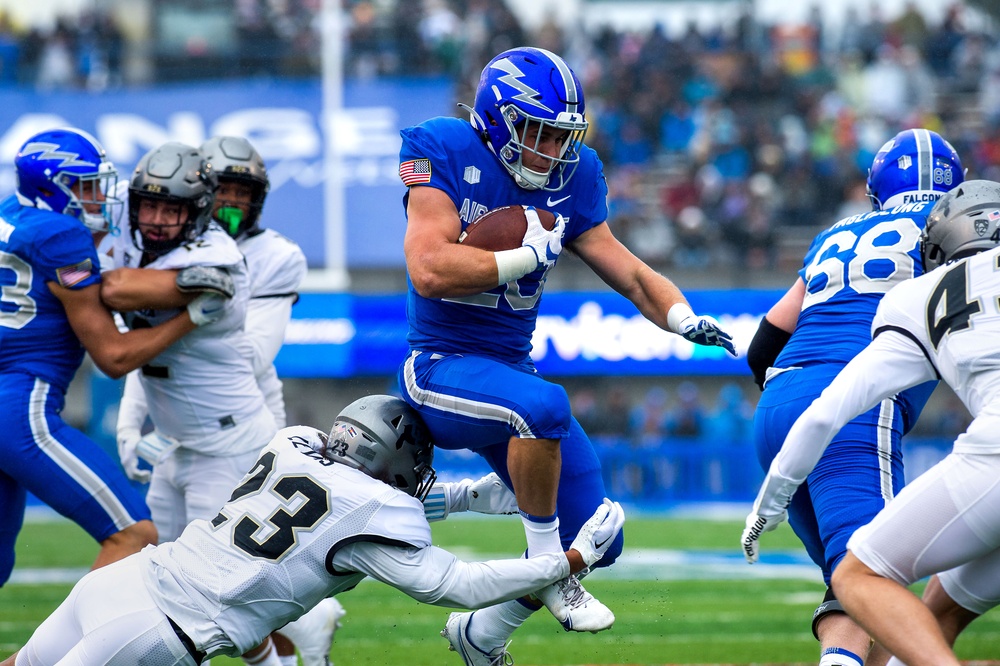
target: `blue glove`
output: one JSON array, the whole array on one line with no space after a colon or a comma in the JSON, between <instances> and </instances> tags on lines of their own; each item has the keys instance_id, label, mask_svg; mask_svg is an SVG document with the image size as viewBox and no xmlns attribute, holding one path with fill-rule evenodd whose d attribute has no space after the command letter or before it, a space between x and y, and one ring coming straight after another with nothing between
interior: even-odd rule
<instances>
[{"instance_id":1,"label":"blue glove","mask_svg":"<svg viewBox=\"0 0 1000 666\"><path fill-rule=\"evenodd\" d=\"M737 356L731 335L722 330L718 322L713 317L693 315L681 321L679 331L682 336L693 343L705 346L718 346L722 347L733 356Z\"/></svg>"}]
</instances>

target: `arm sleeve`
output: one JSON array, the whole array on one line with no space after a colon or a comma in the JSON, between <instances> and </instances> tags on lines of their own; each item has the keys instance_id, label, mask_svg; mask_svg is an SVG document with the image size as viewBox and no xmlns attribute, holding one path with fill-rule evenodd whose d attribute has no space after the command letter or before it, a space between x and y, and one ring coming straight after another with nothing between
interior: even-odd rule
<instances>
[{"instance_id":1,"label":"arm sleeve","mask_svg":"<svg viewBox=\"0 0 1000 666\"><path fill-rule=\"evenodd\" d=\"M146 398L137 370L127 374L125 381L123 393L119 406L117 425L116 429L119 434L133 429L135 435L141 435L141 431L148 414Z\"/></svg>"},{"instance_id":2,"label":"arm sleeve","mask_svg":"<svg viewBox=\"0 0 1000 666\"><path fill-rule=\"evenodd\" d=\"M771 323L765 316L761 320L759 327L750 344L747 353L747 361L753 374L754 380L758 387L763 391L767 368L772 366L791 336L790 332L785 331Z\"/></svg>"},{"instance_id":3,"label":"arm sleeve","mask_svg":"<svg viewBox=\"0 0 1000 666\"><path fill-rule=\"evenodd\" d=\"M248 348L255 376L259 376L271 366L283 343L286 328L291 315L291 309L296 297L252 298L249 302L245 325L245 330L249 344Z\"/></svg>"},{"instance_id":4,"label":"arm sleeve","mask_svg":"<svg viewBox=\"0 0 1000 666\"><path fill-rule=\"evenodd\" d=\"M439 482L434 484L423 501L425 516L429 523L446 519L451 513L468 511L468 490L472 483L472 479L464 479L457 482Z\"/></svg>"},{"instance_id":5,"label":"arm sleeve","mask_svg":"<svg viewBox=\"0 0 1000 666\"><path fill-rule=\"evenodd\" d=\"M936 378L936 371L914 339L895 331L884 331L842 369L834 380L798 419L789 431L782 449L772 463L771 470L781 477L801 484L812 470L836 433L852 418L872 408L882 400L906 388Z\"/></svg>"},{"instance_id":6,"label":"arm sleeve","mask_svg":"<svg viewBox=\"0 0 1000 666\"><path fill-rule=\"evenodd\" d=\"M372 542L358 542L343 548L335 554L332 563L336 569L357 571L399 589L420 602L448 607L478 609L529 594L569 575L570 569L569 562L563 553L547 553L528 559L509 559L480 562L464 562L448 551L432 546L422 548L390 546Z\"/></svg>"}]
</instances>

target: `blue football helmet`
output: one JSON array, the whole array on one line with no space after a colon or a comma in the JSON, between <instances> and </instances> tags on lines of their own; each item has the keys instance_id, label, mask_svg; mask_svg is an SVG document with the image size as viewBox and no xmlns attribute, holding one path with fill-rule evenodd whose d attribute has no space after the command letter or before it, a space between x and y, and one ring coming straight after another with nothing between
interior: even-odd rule
<instances>
[{"instance_id":1,"label":"blue football helmet","mask_svg":"<svg viewBox=\"0 0 1000 666\"><path fill-rule=\"evenodd\" d=\"M93 232L117 232L116 218L121 201L116 198L117 170L106 157L105 150L95 138L82 130L71 128L59 128L38 133L25 142L15 157L16 193L21 204L68 215L78 219Z\"/></svg>"},{"instance_id":2,"label":"blue football helmet","mask_svg":"<svg viewBox=\"0 0 1000 666\"><path fill-rule=\"evenodd\" d=\"M947 192L963 182L965 172L957 152L948 142L935 132L924 129L903 130L881 147L874 159L867 178L867 192L875 211L906 203L938 200Z\"/></svg>"},{"instance_id":3,"label":"blue football helmet","mask_svg":"<svg viewBox=\"0 0 1000 666\"><path fill-rule=\"evenodd\" d=\"M145 154L134 169L129 188L129 222L132 241L137 248L153 256L161 256L187 242L195 240L211 224L218 177L199 149L177 142L169 142ZM157 224L140 223L143 206L159 206L170 211L173 216L168 223L162 220Z\"/></svg>"},{"instance_id":4,"label":"blue football helmet","mask_svg":"<svg viewBox=\"0 0 1000 666\"><path fill-rule=\"evenodd\" d=\"M531 190L559 191L568 183L579 163L581 146L589 124L584 117L584 96L579 80L562 58L546 50L519 46L501 53L492 59L482 72L473 108L463 105L470 113L472 124L520 187ZM524 151L539 153L540 138L545 127L566 135L557 156L544 155L549 160L547 171L538 171L527 168L523 163Z\"/></svg>"}]
</instances>

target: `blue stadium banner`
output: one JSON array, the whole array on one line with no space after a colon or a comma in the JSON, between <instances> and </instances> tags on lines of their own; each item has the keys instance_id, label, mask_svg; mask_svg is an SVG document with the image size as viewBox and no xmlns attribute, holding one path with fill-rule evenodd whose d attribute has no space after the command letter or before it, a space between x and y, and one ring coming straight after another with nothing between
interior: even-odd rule
<instances>
[{"instance_id":1,"label":"blue stadium banner","mask_svg":"<svg viewBox=\"0 0 1000 666\"><path fill-rule=\"evenodd\" d=\"M248 137L264 158L271 178L271 189L262 219L264 226L273 228L299 243L312 267L324 267L324 147L326 143L321 107L322 91L318 80L290 81L241 80L117 90L95 94L84 91L35 91L0 87L0 197L7 197L14 189L13 160L17 150L31 134L58 126L74 126L94 134L103 145L124 179L145 152L171 139L198 146L211 135L228 134ZM405 229L402 199L405 189L398 176L399 130L437 115L452 114L453 84L443 79L382 79L345 82L343 110L334 118L335 145L341 157L346 203L348 269L403 267L402 241Z\"/></svg>"},{"instance_id":2,"label":"blue stadium banner","mask_svg":"<svg viewBox=\"0 0 1000 666\"><path fill-rule=\"evenodd\" d=\"M722 348L697 346L674 334L664 332L641 316L630 302L613 292L557 292L544 294L531 354L540 373L551 376L586 375L740 375L749 373L744 355L762 316L783 295L779 290L712 290L686 293L696 313L713 315L734 338L740 357L732 358ZM393 375L407 352L404 294L368 295L305 293L294 309L284 344L276 360L278 373L286 377L339 377Z\"/></svg>"}]
</instances>

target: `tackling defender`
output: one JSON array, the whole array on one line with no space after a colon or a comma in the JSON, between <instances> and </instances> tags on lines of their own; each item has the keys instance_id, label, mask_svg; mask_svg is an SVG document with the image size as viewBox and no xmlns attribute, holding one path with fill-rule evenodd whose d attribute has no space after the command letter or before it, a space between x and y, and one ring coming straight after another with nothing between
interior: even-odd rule
<instances>
[{"instance_id":1,"label":"tackling defender","mask_svg":"<svg viewBox=\"0 0 1000 666\"><path fill-rule=\"evenodd\" d=\"M901 131L881 148L873 160L867 183L874 211L841 220L815 237L794 285L766 315L748 350L748 361L763 392L755 413L754 424L758 460L766 471L793 423L838 373L870 340L871 323L881 298L894 286L925 271L918 243L934 201L963 180L964 172L956 151L942 137L926 128ZM847 551L847 540L857 528L869 522L904 485L901 438L913 425L936 383L930 382L883 400L877 407L851 420L838 434L789 507L789 522L814 562L821 567L826 585ZM878 646L870 648L869 635L848 617L830 588L813 616L812 631L821 644L821 666L883 665L889 656ZM751 563L757 555L746 554Z\"/></svg>"},{"instance_id":2,"label":"tackling defender","mask_svg":"<svg viewBox=\"0 0 1000 666\"><path fill-rule=\"evenodd\" d=\"M158 329L119 333L112 316L100 301L101 277L95 242L115 228L111 209L117 172L97 140L81 130L67 128L40 132L24 142L15 159L16 193L0 204L0 349L0 432L0 586L9 579L14 563L14 545L22 524L27 490L83 527L101 546L94 567L102 566L156 542L156 531L141 497L130 488L120 469L95 443L60 418L67 388L87 351L99 369L115 378L148 362L199 325L210 323L217 305L213 297L196 298L177 310Z\"/></svg>"},{"instance_id":3,"label":"tackling defender","mask_svg":"<svg viewBox=\"0 0 1000 666\"><path fill-rule=\"evenodd\" d=\"M270 442L214 519L193 521L177 541L150 548L84 578L17 654L4 661L2 666L39 666L71 662L191 666L215 655L238 655L324 598L351 590L368 575L403 591L419 601L446 606L476 608L521 595L580 570L601 558L622 527L624 516L620 506L607 499L587 522L566 553L546 553L533 558L468 563L433 545L422 501L434 482L433 446L415 412L399 398L368 396L348 405L338 416L329 435L303 425L282 430ZM476 483L445 484L440 495L450 511L507 509L509 491L488 478ZM302 501L294 515L286 510L293 495Z\"/></svg>"},{"instance_id":4,"label":"tackling defender","mask_svg":"<svg viewBox=\"0 0 1000 666\"><path fill-rule=\"evenodd\" d=\"M976 180L964 183L937 202L928 220L921 244L925 265L942 267L895 287L881 302L872 325L873 340L839 374L793 425L779 454L775 457L746 524L742 542L746 551L756 553L760 534L775 528L782 521L793 494L815 467L835 433L850 419L903 389L942 378L958 395L975 419L956 440L951 454L904 488L891 504L849 538L847 555L833 575L832 586L849 614L900 661L911 666L955 666L959 664L933 615L906 586L937 571L949 595L966 609L979 613L1000 603L997 562L1000 545L1000 448L996 437L1000 400L996 342L1000 334L1000 210L1000 183ZM952 626L949 639L958 633Z\"/></svg>"},{"instance_id":5,"label":"tackling defender","mask_svg":"<svg viewBox=\"0 0 1000 666\"><path fill-rule=\"evenodd\" d=\"M599 462L591 442L572 415L565 389L538 376L528 355L545 279L565 246L578 255L606 282L629 299L654 324L698 344L719 346L735 354L730 338L711 317L696 316L674 283L649 268L614 237L607 224L607 185L596 152L582 143L587 130L583 92L577 77L561 57L541 49L522 47L500 53L483 69L470 120L439 117L402 131L399 174L408 189L403 198L408 222L404 245L408 277L409 353L398 374L403 398L420 412L437 446L449 449L474 449L516 492L531 556L562 551L606 495ZM474 613L452 614L443 633L468 665L505 663L507 638L541 604L526 598ZM555 228L547 232L532 211L522 247L495 253L457 243L460 233L481 214L496 207L520 204L550 211L557 216ZM538 592L538 596L567 630L598 631L611 627L615 615L581 587L578 577L571 577ZM596 566L608 566L622 552L621 536Z\"/></svg>"}]
</instances>

